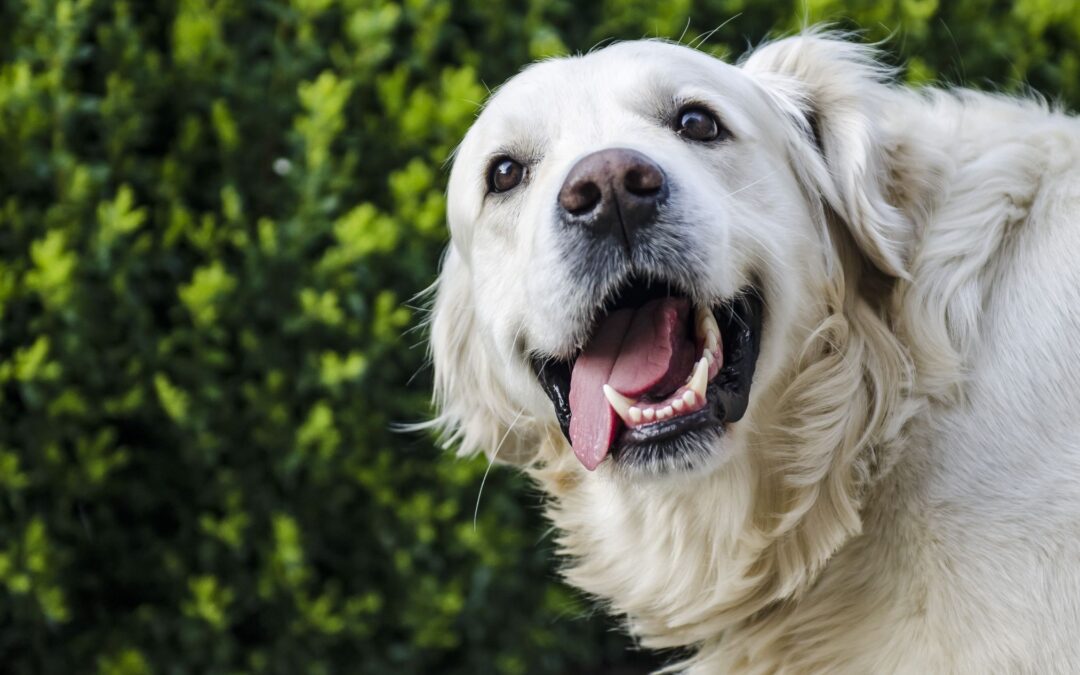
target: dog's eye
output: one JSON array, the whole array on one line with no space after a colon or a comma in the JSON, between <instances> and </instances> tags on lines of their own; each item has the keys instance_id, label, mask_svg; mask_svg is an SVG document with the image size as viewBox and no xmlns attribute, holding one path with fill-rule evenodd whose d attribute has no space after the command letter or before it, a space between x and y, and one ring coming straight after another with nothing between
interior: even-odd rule
<instances>
[{"instance_id":1,"label":"dog's eye","mask_svg":"<svg viewBox=\"0 0 1080 675\"><path fill-rule=\"evenodd\" d=\"M495 193L504 192L512 189L521 183L524 177L525 169L521 163L507 157L502 157L496 159L490 166L488 179L489 189Z\"/></svg>"},{"instance_id":2,"label":"dog's eye","mask_svg":"<svg viewBox=\"0 0 1080 675\"><path fill-rule=\"evenodd\" d=\"M689 140L704 142L715 140L728 133L725 128L721 125L716 116L704 108L695 106L682 109L677 115L676 124L676 130L679 135Z\"/></svg>"}]
</instances>

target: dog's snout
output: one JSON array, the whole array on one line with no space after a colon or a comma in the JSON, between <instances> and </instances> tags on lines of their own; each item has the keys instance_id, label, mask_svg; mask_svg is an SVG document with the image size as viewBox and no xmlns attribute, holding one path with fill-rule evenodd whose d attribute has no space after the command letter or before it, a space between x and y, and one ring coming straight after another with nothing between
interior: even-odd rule
<instances>
[{"instance_id":1,"label":"dog's snout","mask_svg":"<svg viewBox=\"0 0 1080 675\"><path fill-rule=\"evenodd\" d=\"M637 231L650 225L655 219L659 206L667 195L667 187L664 174L657 164L640 152L624 148L612 148L595 152L581 159L570 171L559 193L558 200L565 222L585 227L598 236L615 236L629 246Z\"/></svg>"}]
</instances>

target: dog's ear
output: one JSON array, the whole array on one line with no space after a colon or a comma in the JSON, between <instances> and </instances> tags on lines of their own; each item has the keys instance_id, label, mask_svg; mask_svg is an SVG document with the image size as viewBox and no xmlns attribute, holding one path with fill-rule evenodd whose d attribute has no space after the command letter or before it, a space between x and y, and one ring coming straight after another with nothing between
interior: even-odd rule
<instances>
[{"instance_id":1,"label":"dog's ear","mask_svg":"<svg viewBox=\"0 0 1080 675\"><path fill-rule=\"evenodd\" d=\"M526 432L531 420L522 419L521 411L513 408L510 397L496 371L495 350L486 343L488 332L478 327L472 283L467 264L452 245L447 250L435 289L435 299L430 324L430 350L434 368L434 401L438 415L428 426L437 428L447 445L456 445L461 456L482 451L494 461L522 464L528 462L536 452Z\"/></svg>"},{"instance_id":2,"label":"dog's ear","mask_svg":"<svg viewBox=\"0 0 1080 675\"><path fill-rule=\"evenodd\" d=\"M818 32L777 40L754 50L740 65L762 85L768 96L795 120L798 130L792 142L796 170L811 192L822 195L825 206L844 222L862 251L881 271L896 277L905 277L914 233L911 221L887 199L892 172L890 147L879 122L881 108L887 104L891 71L877 62L874 48L847 41L836 35Z\"/></svg>"}]
</instances>

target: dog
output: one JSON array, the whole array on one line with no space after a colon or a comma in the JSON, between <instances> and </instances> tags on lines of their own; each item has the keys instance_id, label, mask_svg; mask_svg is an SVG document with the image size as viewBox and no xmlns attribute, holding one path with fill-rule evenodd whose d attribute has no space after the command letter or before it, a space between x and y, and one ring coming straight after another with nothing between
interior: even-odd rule
<instances>
[{"instance_id":1,"label":"dog","mask_svg":"<svg viewBox=\"0 0 1080 675\"><path fill-rule=\"evenodd\" d=\"M449 179L447 216L451 239L437 280L430 326L437 426L460 452L520 466L542 487L566 564L564 578L621 617L642 646L685 654L667 670L690 673L1080 673L1080 122L1039 100L965 90L900 86L874 49L841 34L811 30L761 45L734 65L668 41L634 41L529 66L494 93L457 149Z\"/></svg>"}]
</instances>

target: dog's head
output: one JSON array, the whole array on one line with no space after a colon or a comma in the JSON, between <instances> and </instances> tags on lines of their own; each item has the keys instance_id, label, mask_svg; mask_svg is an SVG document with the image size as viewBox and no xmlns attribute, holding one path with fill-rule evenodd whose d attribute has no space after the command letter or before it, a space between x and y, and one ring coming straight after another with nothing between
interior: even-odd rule
<instances>
[{"instance_id":1,"label":"dog's head","mask_svg":"<svg viewBox=\"0 0 1080 675\"><path fill-rule=\"evenodd\" d=\"M836 295L844 254L857 255L881 277L902 276L910 226L886 198L888 171L874 118L876 101L859 89L874 84L877 73L858 46L815 36L773 42L736 67L681 46L652 41L619 44L582 57L552 60L532 66L498 89L458 149L449 186L449 221L453 240L440 279L433 328L433 349L442 419L468 449L480 448L512 462L534 457L545 429L559 428L584 468L627 475L712 471L746 449L746 428L770 423L754 413L780 378L791 377L807 338L844 299Z\"/></svg>"},{"instance_id":2,"label":"dog's head","mask_svg":"<svg viewBox=\"0 0 1080 675\"><path fill-rule=\"evenodd\" d=\"M933 188L934 158L899 107L909 100L882 82L884 73L866 48L822 34L770 42L735 67L682 46L652 41L619 44L585 56L541 62L509 81L492 97L458 150L449 186L449 220L452 237L437 288L431 335L440 423L467 452L480 449L501 460L524 463L556 498L550 511L572 561L568 578L633 617L636 631L654 646L699 643L804 588L839 545L860 528L859 501L893 457L892 444L912 410L913 360L891 308L902 296L910 249Z\"/></svg>"}]
</instances>

